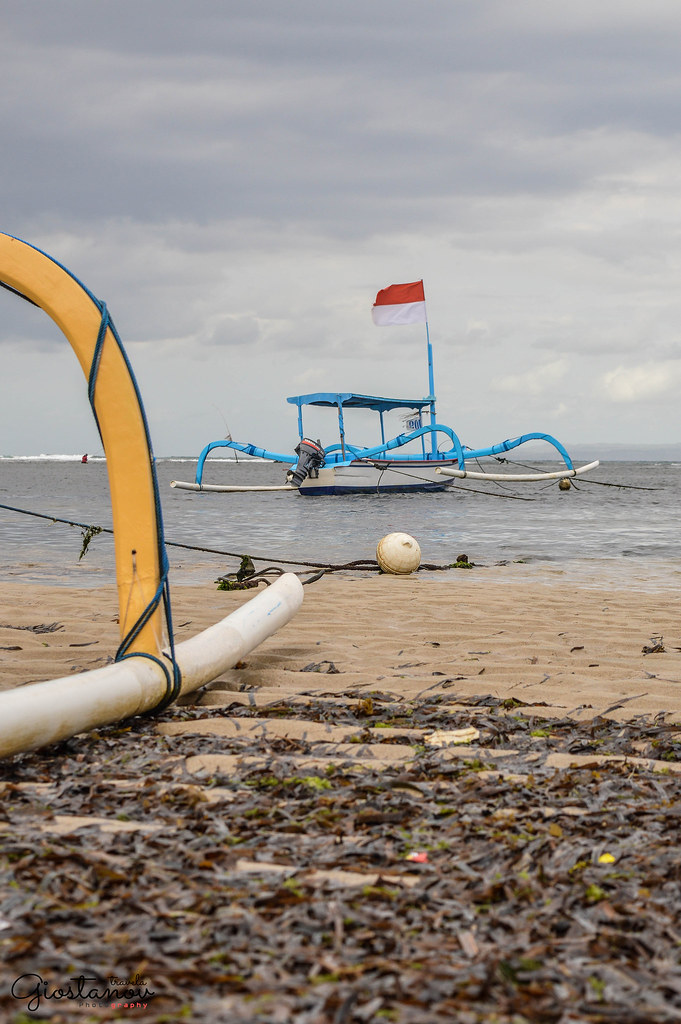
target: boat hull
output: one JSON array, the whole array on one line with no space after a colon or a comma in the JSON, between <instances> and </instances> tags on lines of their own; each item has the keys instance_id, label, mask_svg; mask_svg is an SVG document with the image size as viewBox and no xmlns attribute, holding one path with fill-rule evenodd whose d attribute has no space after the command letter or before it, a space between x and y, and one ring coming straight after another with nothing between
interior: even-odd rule
<instances>
[{"instance_id":1,"label":"boat hull","mask_svg":"<svg viewBox=\"0 0 681 1024\"><path fill-rule=\"evenodd\" d=\"M455 482L453 478L447 478L437 473L438 468L456 468L458 463L456 459L432 461L408 460L374 460L369 464L358 461L348 465L323 467L316 477L307 477L300 486L299 493L304 496L316 496L337 494L354 494L430 492L448 490Z\"/></svg>"}]
</instances>

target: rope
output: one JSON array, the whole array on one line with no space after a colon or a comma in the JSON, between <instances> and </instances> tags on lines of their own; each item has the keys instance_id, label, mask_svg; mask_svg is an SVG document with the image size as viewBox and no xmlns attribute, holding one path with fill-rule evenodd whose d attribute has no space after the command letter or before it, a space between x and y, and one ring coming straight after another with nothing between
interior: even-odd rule
<instances>
[{"instance_id":1,"label":"rope","mask_svg":"<svg viewBox=\"0 0 681 1024\"><path fill-rule=\"evenodd\" d=\"M393 473L421 482L432 483L431 479L412 472L408 472L395 468L394 464L389 462L385 465L380 465L373 460L366 458L356 460L371 466L376 469L382 471L376 486L376 494L380 493L380 482L384 473L389 469ZM468 493L475 493L484 495L490 497L498 497L510 500L533 501L534 499L521 496L480 490L466 485L463 489ZM453 489L454 480L452 478L452 483L443 485L449 489ZM490 483L498 483L498 481L490 481Z\"/></svg>"},{"instance_id":2,"label":"rope","mask_svg":"<svg viewBox=\"0 0 681 1024\"><path fill-rule=\"evenodd\" d=\"M37 303L36 303L31 299L23 293L9 285L5 282L0 281L0 285L8 291L23 299L31 304L37 308L39 308Z\"/></svg>"},{"instance_id":3,"label":"rope","mask_svg":"<svg viewBox=\"0 0 681 1024\"><path fill-rule=\"evenodd\" d=\"M585 477L579 477L579 483L599 486L614 487L620 489L653 490L659 490L662 488L639 485L628 485L620 483L593 480ZM533 470L535 467L505 458L497 458L496 461L513 466ZM577 485L574 478L569 478L572 485L577 489Z\"/></svg>"},{"instance_id":4,"label":"rope","mask_svg":"<svg viewBox=\"0 0 681 1024\"><path fill-rule=\"evenodd\" d=\"M261 582L270 587L270 582L267 577L272 576L278 578L284 574L285 570L275 566L271 566L256 572L252 571L242 576L240 572L224 574L215 581L218 585L218 590L232 590L249 589L257 586ZM302 586L316 582L325 575L326 569L321 569L306 579L301 579ZM294 573L300 578L307 573Z\"/></svg>"},{"instance_id":5,"label":"rope","mask_svg":"<svg viewBox=\"0 0 681 1024\"><path fill-rule=\"evenodd\" d=\"M370 571L379 570L378 562L373 559L359 559L340 564L317 561L304 561L267 555L263 556L251 555L252 560L257 561L299 566L325 570L329 572L357 569ZM114 535L111 528L99 528L83 523L7 505L0 503L0 509L27 515L78 528L85 531L97 531ZM229 551L170 541L166 539L165 546L228 557L243 558L243 552ZM430 571L448 570L452 566L426 563L421 563L419 569Z\"/></svg>"}]
</instances>

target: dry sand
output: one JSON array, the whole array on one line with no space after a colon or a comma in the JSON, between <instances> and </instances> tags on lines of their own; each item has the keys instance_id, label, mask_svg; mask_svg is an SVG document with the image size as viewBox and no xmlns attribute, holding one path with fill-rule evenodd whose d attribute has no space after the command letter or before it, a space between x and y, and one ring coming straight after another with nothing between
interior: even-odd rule
<instances>
[{"instance_id":1,"label":"dry sand","mask_svg":"<svg viewBox=\"0 0 681 1024\"><path fill-rule=\"evenodd\" d=\"M225 700L224 692L260 688L264 696L375 690L405 698L439 691L468 696L488 694L529 704L533 714L582 718L605 712L622 719L642 714L681 713L681 600L673 576L633 587L604 579L566 577L554 569L510 565L399 577L349 573L329 576L306 587L303 608L288 625L250 654L244 667L232 669L191 701L215 705ZM103 666L114 656L118 640L117 598L114 586L92 589L0 583L0 690ZM252 597L255 591L219 592L211 581L204 586L173 586L172 597L176 640L186 640Z\"/></svg>"}]
</instances>

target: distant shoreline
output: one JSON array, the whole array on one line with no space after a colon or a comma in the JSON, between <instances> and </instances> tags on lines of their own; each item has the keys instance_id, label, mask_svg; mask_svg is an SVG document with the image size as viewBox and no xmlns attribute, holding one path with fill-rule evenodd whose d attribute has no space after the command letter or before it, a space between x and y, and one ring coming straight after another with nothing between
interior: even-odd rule
<instances>
[{"instance_id":1,"label":"distant shoreline","mask_svg":"<svg viewBox=\"0 0 681 1024\"><path fill-rule=\"evenodd\" d=\"M657 444L635 444L629 445L622 443L601 444L576 444L567 446L572 458L577 461L599 459L603 462L676 462L681 461L681 443Z\"/></svg>"},{"instance_id":2,"label":"distant shoreline","mask_svg":"<svg viewBox=\"0 0 681 1024\"><path fill-rule=\"evenodd\" d=\"M681 442L665 444L653 444L595 443L566 445L574 461L579 462L599 459L603 462L681 462ZM83 453L65 454L40 453L28 455L24 454L0 455L0 461L81 461ZM248 464L261 465L270 461L246 457L240 454L237 462L233 456L212 456L212 461L234 462L240 465ZM199 454L172 455L155 454L156 461L167 461L196 462ZM541 448L542 457L532 455L530 451L528 456L532 462L546 462L555 461L545 458L545 448ZM88 462L106 462L103 454L88 455Z\"/></svg>"}]
</instances>

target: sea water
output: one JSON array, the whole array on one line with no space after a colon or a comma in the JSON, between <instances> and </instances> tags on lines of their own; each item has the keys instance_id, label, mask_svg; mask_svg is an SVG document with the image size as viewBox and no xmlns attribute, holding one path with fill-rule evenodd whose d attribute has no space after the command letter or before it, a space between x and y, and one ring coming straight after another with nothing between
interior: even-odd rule
<instances>
[{"instance_id":1,"label":"sea water","mask_svg":"<svg viewBox=\"0 0 681 1024\"><path fill-rule=\"evenodd\" d=\"M169 487L171 480L194 480L195 459L159 459L156 464L171 583L210 583L220 574L237 569L240 555L251 554L258 569L275 562L344 564L359 559L373 559L379 538L393 531L407 532L419 540L423 563L450 564L462 553L479 566L510 564L531 576L540 567L554 569L561 577L615 581L645 587L672 576L681 582L681 549L678 526L681 497L681 464L670 462L606 462L563 492L556 481L508 485L464 481L445 492L426 494L376 494L305 498L295 492L198 493ZM103 458L91 458L83 465L79 456L0 458L0 580L84 586L115 581L115 554L111 533L94 535L83 557L83 527L113 528L106 463ZM284 483L284 470L277 464L216 459L207 464L203 482L254 486Z\"/></svg>"}]
</instances>

